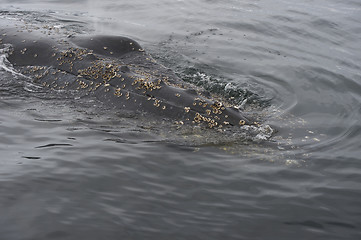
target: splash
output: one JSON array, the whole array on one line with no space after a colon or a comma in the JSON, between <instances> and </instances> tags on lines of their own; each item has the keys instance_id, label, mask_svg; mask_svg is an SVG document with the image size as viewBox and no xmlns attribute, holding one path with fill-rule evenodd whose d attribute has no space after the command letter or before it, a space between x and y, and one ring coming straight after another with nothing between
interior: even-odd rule
<instances>
[{"instance_id":1,"label":"splash","mask_svg":"<svg viewBox=\"0 0 361 240\"><path fill-rule=\"evenodd\" d=\"M8 53L10 52L12 48L10 44L2 44L4 45L0 45L0 69L6 72L8 72L12 74L14 76L20 76L25 78L29 78L20 73L19 73L13 68L12 64L8 61L7 56L8 58Z\"/></svg>"}]
</instances>

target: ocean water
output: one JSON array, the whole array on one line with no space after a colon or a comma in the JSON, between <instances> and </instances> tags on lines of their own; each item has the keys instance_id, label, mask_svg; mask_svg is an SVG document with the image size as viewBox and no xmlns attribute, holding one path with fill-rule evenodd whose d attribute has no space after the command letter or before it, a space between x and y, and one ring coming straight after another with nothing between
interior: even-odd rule
<instances>
[{"instance_id":1,"label":"ocean water","mask_svg":"<svg viewBox=\"0 0 361 240\"><path fill-rule=\"evenodd\" d=\"M40 26L55 25L66 31L88 34L106 34L126 36L135 39L160 63L173 70L183 79L238 103L245 103L246 111L258 115L276 131L269 140L226 138L214 131L180 130L168 123L160 123L143 115L118 111L107 107L91 98L81 98L74 92L59 92L43 89L17 73L0 53L0 240L81 239L256 239L361 239L361 43L361 3L357 1L320 0L220 1L216 0L172 1L157 0L141 1L50 1L0 1L0 19L19 19ZM257 109L251 108L252 104L260 105Z\"/></svg>"}]
</instances>

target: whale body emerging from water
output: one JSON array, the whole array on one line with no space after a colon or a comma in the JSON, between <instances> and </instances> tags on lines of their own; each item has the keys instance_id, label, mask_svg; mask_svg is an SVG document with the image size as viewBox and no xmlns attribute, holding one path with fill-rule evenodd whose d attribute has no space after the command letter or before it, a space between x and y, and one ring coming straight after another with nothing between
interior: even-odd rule
<instances>
[{"instance_id":1,"label":"whale body emerging from water","mask_svg":"<svg viewBox=\"0 0 361 240\"><path fill-rule=\"evenodd\" d=\"M236 108L214 99L208 94L187 84L180 79L171 71L158 63L148 54L142 48L137 42L129 38L117 36L89 35L74 35L66 36L59 34L57 28L48 26L43 28L24 24L16 26L12 21L1 19L0 24L0 44L9 48L7 59L24 75L31 77L35 83L53 89L70 89L81 91L87 95L94 95L101 101L121 109L144 112L164 117L175 121L180 124L189 122L195 124L203 124L211 128L223 128L229 126L254 125L254 123L246 117Z\"/></svg>"}]
</instances>

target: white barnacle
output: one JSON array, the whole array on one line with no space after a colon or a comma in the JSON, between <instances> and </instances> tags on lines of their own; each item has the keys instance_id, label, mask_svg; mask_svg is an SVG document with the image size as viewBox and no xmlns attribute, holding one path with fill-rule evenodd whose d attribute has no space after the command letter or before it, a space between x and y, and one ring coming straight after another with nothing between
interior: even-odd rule
<instances>
[{"instance_id":1,"label":"white barnacle","mask_svg":"<svg viewBox=\"0 0 361 240\"><path fill-rule=\"evenodd\" d=\"M20 50L21 54L25 54L25 53L27 50L27 48L23 48L25 49Z\"/></svg>"}]
</instances>

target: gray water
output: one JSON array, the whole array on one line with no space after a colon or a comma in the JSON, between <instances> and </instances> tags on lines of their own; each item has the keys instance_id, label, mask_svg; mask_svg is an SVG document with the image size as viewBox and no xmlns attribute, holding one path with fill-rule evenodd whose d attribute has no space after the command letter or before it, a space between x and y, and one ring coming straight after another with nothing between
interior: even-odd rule
<instances>
[{"instance_id":1,"label":"gray water","mask_svg":"<svg viewBox=\"0 0 361 240\"><path fill-rule=\"evenodd\" d=\"M247 99L263 106L257 113L277 131L271 139L261 142L227 140L212 132L184 133L166 124L162 127L145 115L127 114L109 109L92 99L80 99L74 93L50 92L7 70L8 65L3 62L0 68L0 240L57 239L300 239L361 239L361 159L360 155L361 111L361 3L357 1L320 0L223 1L212 0L178 1L109 1L2 1L0 7L1 17L22 19L42 25L51 24L81 32L128 36L136 40L162 64L172 69L182 78L238 101Z\"/></svg>"}]
</instances>

